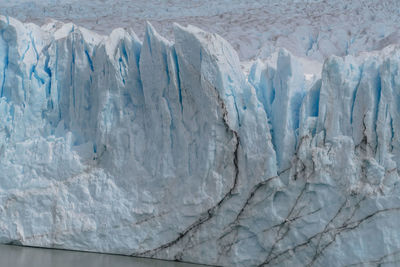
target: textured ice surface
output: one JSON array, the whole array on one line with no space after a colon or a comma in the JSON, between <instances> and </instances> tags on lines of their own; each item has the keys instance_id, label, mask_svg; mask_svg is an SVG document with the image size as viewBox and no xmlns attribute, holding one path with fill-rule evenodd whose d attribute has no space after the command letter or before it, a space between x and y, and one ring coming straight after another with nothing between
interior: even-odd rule
<instances>
[{"instance_id":1,"label":"textured ice surface","mask_svg":"<svg viewBox=\"0 0 400 267\"><path fill-rule=\"evenodd\" d=\"M112 29L119 27L132 27L142 40L145 21L149 21L159 30L162 35L172 40L174 35L172 26L174 21L184 25L191 24L210 32L215 32L230 42L237 51L241 59L246 60L267 57L277 49L283 47L298 56L306 56L321 62L328 56L355 54L361 51L379 50L388 45L400 42L400 0L365 0L359 1L337 0L177 0L156 0L137 1L127 0L92 0L88 1L70 0L42 0L38 1L26 0L0 0L1 15L9 15L22 21L43 24L50 18L74 23L104 34L109 34Z\"/></svg>"},{"instance_id":2,"label":"textured ice surface","mask_svg":"<svg viewBox=\"0 0 400 267\"><path fill-rule=\"evenodd\" d=\"M400 208L398 167L400 163L400 71L400 48L391 45L380 51L345 57L330 56L318 73L308 62L281 48L268 60L255 62L246 78L234 48L218 35L205 32L195 27L174 25L174 43L160 36L148 23L142 43L131 30L116 29L108 36L98 35L73 24L51 23L41 27L0 16L0 242L28 245L126 254L228 266L282 265L337 266L388 263L395 265L400 259Z\"/></svg>"}]
</instances>

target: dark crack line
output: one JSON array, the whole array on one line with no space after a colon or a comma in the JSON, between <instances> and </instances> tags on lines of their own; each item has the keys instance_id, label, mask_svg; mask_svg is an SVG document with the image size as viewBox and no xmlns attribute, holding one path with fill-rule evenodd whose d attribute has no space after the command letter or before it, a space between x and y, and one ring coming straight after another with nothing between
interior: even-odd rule
<instances>
[{"instance_id":1,"label":"dark crack line","mask_svg":"<svg viewBox=\"0 0 400 267\"><path fill-rule=\"evenodd\" d=\"M293 176L293 179L296 180L297 180L298 176L302 174L302 173L306 171L306 166L303 161L299 158L298 153L304 141L310 137L308 135L304 135L306 136L301 137L297 146L296 150L294 154L294 162L300 162L302 166L300 171L297 171L297 167L298 168L296 164L292 164L292 166L294 166L296 170L296 172ZM310 177L309 176L305 178L307 179L306 180ZM313 169L313 171L311 174L315 171Z\"/></svg>"},{"instance_id":2,"label":"dark crack line","mask_svg":"<svg viewBox=\"0 0 400 267\"><path fill-rule=\"evenodd\" d=\"M275 240L269 252L265 261L266 262L268 262L271 257L274 253L274 251L279 242L285 238L289 232L290 230L290 224L291 220L290 219L302 196L305 191L307 184L308 183L305 183L300 193L297 197L288 214L284 220L280 225L278 231L277 231ZM287 226L284 233L281 236L281 230L286 226Z\"/></svg>"},{"instance_id":3,"label":"dark crack line","mask_svg":"<svg viewBox=\"0 0 400 267\"><path fill-rule=\"evenodd\" d=\"M325 226L323 231L319 233L322 233L320 236L318 243L317 248L318 249L320 241L321 241L322 235L324 233L328 231L327 230L329 226L339 215L343 209L346 203L347 203L347 199L346 199L339 208L337 212L335 214L328 222ZM269 263L269 262L275 258L279 257L280 253L273 258L271 259L270 260L268 256L266 260L265 260L263 264L259 265L262 266ZM312 236L310 240L310 242L312 238L316 237L317 236ZM281 225L287 222L286 221L280 224Z\"/></svg>"},{"instance_id":4,"label":"dark crack line","mask_svg":"<svg viewBox=\"0 0 400 267\"><path fill-rule=\"evenodd\" d=\"M334 232L333 242L329 242L324 248L325 249L335 241L336 236L341 234L355 229L359 227L363 223L376 216L382 213L393 211L400 211L400 206L395 208L389 208L376 211L356 221L348 223L345 221L341 226L334 228L328 228L311 236L305 241L281 252L269 259L268 258L262 263L258 266L264 266L270 264L270 262L278 258L291 252L295 252L298 249L302 247L307 246L316 238L327 233ZM336 216L341 213L336 213Z\"/></svg>"},{"instance_id":5,"label":"dark crack line","mask_svg":"<svg viewBox=\"0 0 400 267\"><path fill-rule=\"evenodd\" d=\"M220 240L231 233L235 230L235 236L234 241L226 245L224 245L224 247L228 247L228 246L232 247L233 245L238 243L244 240L250 239L258 236L257 235L257 234L270 231L271 230L277 227L279 227L286 222L281 222L259 232L255 233L254 233L251 235L243 238L237 239L238 232L239 226L234 226L235 228L221 236L218 240ZM299 219L303 218L307 216L312 215L323 209L321 208L319 208L315 210L302 215L300 215L291 219L290 218L290 222L293 222Z\"/></svg>"},{"instance_id":6,"label":"dark crack line","mask_svg":"<svg viewBox=\"0 0 400 267\"><path fill-rule=\"evenodd\" d=\"M347 231L355 229L361 224L366 221L375 216L385 212L394 211L400 211L400 207L395 207L397 208L390 208L379 210L360 219L355 221L349 222L350 223L345 222L341 227L337 228L336 229L340 231Z\"/></svg>"},{"instance_id":7,"label":"dark crack line","mask_svg":"<svg viewBox=\"0 0 400 267\"><path fill-rule=\"evenodd\" d=\"M222 255L228 256L231 251L234 244L236 243L235 240L237 240L239 233L237 229L234 233L233 242L229 242L228 244L224 245L223 245L221 249L223 253L220 253L220 255L218 257L217 263L220 262Z\"/></svg>"},{"instance_id":8,"label":"dark crack line","mask_svg":"<svg viewBox=\"0 0 400 267\"><path fill-rule=\"evenodd\" d=\"M246 200L244 204L241 208L235 219L232 223L230 223L231 225L237 223L245 210L247 206L249 206L251 201L254 197L257 191L259 190L266 185L271 181L279 177L280 176L273 176L255 185L251 191L250 191L249 195Z\"/></svg>"},{"instance_id":9,"label":"dark crack line","mask_svg":"<svg viewBox=\"0 0 400 267\"><path fill-rule=\"evenodd\" d=\"M366 200L366 196L365 196L359 200L354 206L356 208L354 208L352 213L350 217L346 220L346 223L352 220L355 215L355 213L359 210L361 202L365 200Z\"/></svg>"},{"instance_id":10,"label":"dark crack line","mask_svg":"<svg viewBox=\"0 0 400 267\"><path fill-rule=\"evenodd\" d=\"M315 262L331 244L336 241L336 236L341 233L339 232L335 232L333 237L331 241L330 241L326 244L319 250L320 245L322 238L323 235L320 235L318 241L317 246L315 250L315 253L311 261L307 266L312 266ZM365 195L363 198L362 198L353 206L354 208L351 214L342 224L342 226L347 224L354 217L356 212L358 211L360 207L360 203L366 199ZM328 227L341 212L345 206L348 202L347 198L339 209L335 216L328 223L325 227L323 232L325 232L328 228Z\"/></svg>"},{"instance_id":11,"label":"dark crack line","mask_svg":"<svg viewBox=\"0 0 400 267\"><path fill-rule=\"evenodd\" d=\"M362 122L363 130L363 137L359 144L358 143L355 147L355 150L359 149L360 150L366 154L368 153L367 148L368 147L374 153L376 153L375 149L373 148L368 139L367 132L367 128L365 122L366 114L364 114Z\"/></svg>"},{"instance_id":12,"label":"dark crack line","mask_svg":"<svg viewBox=\"0 0 400 267\"><path fill-rule=\"evenodd\" d=\"M278 230L277 234L279 235L279 233L282 227L288 222L290 222L290 218L292 215L299 202L305 191L307 186L307 184L306 182L302 189L300 193L297 197L295 201L294 205L292 205L290 212L288 214L285 219L283 224L279 230Z\"/></svg>"},{"instance_id":13,"label":"dark crack line","mask_svg":"<svg viewBox=\"0 0 400 267\"><path fill-rule=\"evenodd\" d=\"M372 260L363 262L359 262L351 264L346 265L343 267L348 267L361 265L364 266L370 264L377 264L378 266L381 264L396 263L400 262L400 260L384 261L385 259L395 255L400 254L400 250L398 250L391 253L383 255L383 256L376 260Z\"/></svg>"},{"instance_id":14,"label":"dark crack line","mask_svg":"<svg viewBox=\"0 0 400 267\"><path fill-rule=\"evenodd\" d=\"M238 154L240 143L240 139L238 133L234 130L229 127L229 123L228 112L226 108L225 104L219 95L217 89L213 87L215 91L217 98L219 104L222 110L223 117L223 121L227 132L231 132L236 141L234 152L234 156L233 161L235 172L233 184L229 190L217 204L210 208L206 211L193 223L183 231L179 233L177 238L162 245L153 249L147 250L143 252L136 253L132 253L131 256L148 256L153 257L157 253L176 244L191 232L199 228L203 224L211 219L219 208L223 205L224 202L231 198L236 188L238 183L239 173L239 169Z\"/></svg>"},{"instance_id":15,"label":"dark crack line","mask_svg":"<svg viewBox=\"0 0 400 267\"><path fill-rule=\"evenodd\" d=\"M269 182L277 178L283 173L291 169L290 168L290 167L278 173L278 175L270 177L263 181L258 183L259 184L254 185L247 198L245 202L238 213L236 217L229 225L230 230L229 230L223 234L217 240L221 240L226 236L235 231L235 235L239 234L238 233L238 227L237 227L241 217L245 210L250 204L252 199L253 199L257 192L259 190L265 186L269 184ZM227 244L231 247L236 243L247 238L242 239L238 240L234 239L237 240L233 242L229 244ZM252 235L250 238L253 237Z\"/></svg>"},{"instance_id":16,"label":"dark crack line","mask_svg":"<svg viewBox=\"0 0 400 267\"><path fill-rule=\"evenodd\" d=\"M325 226L322 232L322 233L326 232L329 226L339 215L340 214L347 203L348 202L347 197L346 199L341 205L335 214L328 222ZM317 245L316 246L315 253L311 261L307 266L311 266L316 260L318 257L320 253L319 249L320 245L323 235L321 234L318 239Z\"/></svg>"},{"instance_id":17,"label":"dark crack line","mask_svg":"<svg viewBox=\"0 0 400 267\"><path fill-rule=\"evenodd\" d=\"M337 229L339 230L334 230L333 239L326 244L325 244L318 253L316 253L312 261L306 266L312 266L318 258L318 257L322 255L325 250L336 241L336 237L344 232L350 231L350 230L354 229L360 225L364 220L358 222L354 228L352 227L344 229L341 232L342 228ZM356 207L353 211L351 216L342 224L342 227L346 226L347 224L351 219L359 208L360 207ZM365 217L364 219L366 220L370 218L376 214L372 214L370 215ZM361 202L363 199L359 201Z\"/></svg>"}]
</instances>

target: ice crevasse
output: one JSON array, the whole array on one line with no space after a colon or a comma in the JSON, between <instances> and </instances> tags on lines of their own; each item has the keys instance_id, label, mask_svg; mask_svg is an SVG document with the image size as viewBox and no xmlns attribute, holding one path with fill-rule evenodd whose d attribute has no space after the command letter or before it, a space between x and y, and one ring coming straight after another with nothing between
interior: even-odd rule
<instances>
[{"instance_id":1,"label":"ice crevasse","mask_svg":"<svg viewBox=\"0 0 400 267\"><path fill-rule=\"evenodd\" d=\"M236 52L224 39L191 26L174 25L174 42L163 39L149 23L142 43L131 30L116 29L108 36L98 35L71 23L52 22L41 27L2 16L0 24L0 243L104 252L184 261L223 266L359 266L385 263L394 265L400 261L400 190L398 185L400 157L400 48L393 45L382 50L343 57L332 56L325 60L321 71L310 80L303 61L282 48L275 54L276 60L255 62L247 75L243 72Z\"/></svg>"}]
</instances>

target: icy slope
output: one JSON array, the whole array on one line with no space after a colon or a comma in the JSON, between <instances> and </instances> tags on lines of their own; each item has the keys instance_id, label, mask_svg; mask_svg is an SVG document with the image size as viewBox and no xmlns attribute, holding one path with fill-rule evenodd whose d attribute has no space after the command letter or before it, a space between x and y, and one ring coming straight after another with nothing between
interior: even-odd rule
<instances>
[{"instance_id":1,"label":"icy slope","mask_svg":"<svg viewBox=\"0 0 400 267\"><path fill-rule=\"evenodd\" d=\"M398 181L399 152L400 47L392 46L377 52L364 53L357 57L331 57L325 61L321 72L310 76L308 62L281 49L272 60L255 62L247 78L242 71L237 54L231 46L218 35L207 33L197 28L174 25L174 43L159 35L151 25L147 24L143 44L132 31L116 29L108 36L100 36L73 24L52 23L41 27L6 17L0 17L0 113L0 242L39 246L117 253L229 266L281 265L286 266L312 265L323 266L392 262L399 260L400 208Z\"/></svg>"}]
</instances>

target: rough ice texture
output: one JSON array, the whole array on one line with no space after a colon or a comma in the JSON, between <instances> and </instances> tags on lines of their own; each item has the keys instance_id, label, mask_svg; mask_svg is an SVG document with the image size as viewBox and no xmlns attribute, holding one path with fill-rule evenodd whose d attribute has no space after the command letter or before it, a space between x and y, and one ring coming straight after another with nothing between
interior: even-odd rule
<instances>
[{"instance_id":1,"label":"rough ice texture","mask_svg":"<svg viewBox=\"0 0 400 267\"><path fill-rule=\"evenodd\" d=\"M395 46L357 56L328 57L320 72L310 77L305 70L304 62L283 49L275 54L276 60L255 62L248 77L242 72L237 54L227 42L217 35L205 32L197 28L174 25L174 43L159 35L149 23L146 28L143 44L132 31L116 29L108 37L97 35L73 24L52 23L41 27L0 16L0 242L37 246L116 253L228 266L298 266L302 265L331 266L393 264L400 262L400 190L398 186L400 157L400 49Z\"/></svg>"},{"instance_id":2,"label":"rough ice texture","mask_svg":"<svg viewBox=\"0 0 400 267\"><path fill-rule=\"evenodd\" d=\"M277 49L284 47L296 56L308 57L321 62L327 57L332 55L343 56L364 51L379 50L390 44L400 43L400 0L360 0L356 1L342 0L186 0L170 0L166 1L154 0L139 1L125 0L92 0L88 1L70 0L0 0L1 13L26 22L45 23L51 18L80 25L103 34L110 34L112 29L120 27L133 27L139 37L143 39L143 30L146 20L150 21L163 36L173 40L173 21L183 25L191 24L208 31L218 33L234 47L242 60L250 60L267 57Z\"/></svg>"}]
</instances>

